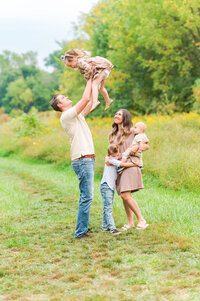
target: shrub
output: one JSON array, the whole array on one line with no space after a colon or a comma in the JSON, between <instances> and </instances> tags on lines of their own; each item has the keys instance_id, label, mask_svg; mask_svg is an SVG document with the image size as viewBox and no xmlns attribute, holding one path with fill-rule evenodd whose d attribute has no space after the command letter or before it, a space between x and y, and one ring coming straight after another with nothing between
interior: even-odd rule
<instances>
[{"instance_id":1,"label":"shrub","mask_svg":"<svg viewBox=\"0 0 200 301\"><path fill-rule=\"evenodd\" d=\"M15 130L16 134L16 137L35 137L44 132L45 128L44 124L43 123L38 117L36 113L32 113L30 114L23 114L18 120L18 122L14 130Z\"/></svg>"}]
</instances>

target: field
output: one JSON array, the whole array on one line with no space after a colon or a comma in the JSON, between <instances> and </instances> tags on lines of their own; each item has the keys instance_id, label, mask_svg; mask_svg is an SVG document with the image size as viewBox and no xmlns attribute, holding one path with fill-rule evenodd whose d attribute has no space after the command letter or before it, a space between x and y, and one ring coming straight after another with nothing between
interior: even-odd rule
<instances>
[{"instance_id":1,"label":"field","mask_svg":"<svg viewBox=\"0 0 200 301\"><path fill-rule=\"evenodd\" d=\"M3 34L1 38L3 47L0 53L0 301L200 301L200 119L200 0L165 0L161 1L105 0L70 1L39 1L27 1L28 5L23 5L20 1L2 1L1 10L3 17L0 21L5 23ZM114 114L122 108L127 108L131 114L133 125L141 120L147 124L146 134L150 141L150 149L143 152L143 172L144 188L133 195L140 207L142 214L149 225L146 230L138 230L134 227L115 236L102 230L102 205L100 186ZM88 75L93 80L90 98L95 99L94 87L102 76L100 92L98 96L101 105L86 118L93 137L95 152L95 193L90 215L91 240L74 239L80 193L77 179L72 169L70 154L70 143L60 123L61 112L53 111L49 102L55 94L67 95L74 105L88 94L83 92ZM113 212L116 225L119 230L128 222L121 198L115 193ZM89 56L107 58L114 67L108 78L103 74L104 64L97 60L94 65ZM109 110L105 112L104 81L110 98L114 100ZM17 54L18 42L23 50L23 42L29 45L29 51ZM10 30L12 21L16 23L14 30ZM81 53L75 49L88 51ZM56 41L49 41L56 36ZM47 57L42 59L46 52ZM12 40L11 33L15 35Z\"/></svg>"},{"instance_id":2,"label":"field","mask_svg":"<svg viewBox=\"0 0 200 301\"><path fill-rule=\"evenodd\" d=\"M117 237L113 237L108 233L101 233L101 215L102 207L99 190L100 179L96 176L95 183L95 198L91 211L90 226L95 232L91 241L78 241L73 238L78 202L78 185L71 167L67 166L63 169L51 164L24 162L15 158L1 158L0 163L1 237L0 241L1 247L0 282L1 291L0 300L199 300L200 278L199 245L199 228L200 224L199 205L199 193L185 192L164 189L156 179L144 175L145 190L138 192L136 198L146 219L150 223L150 227L144 231L130 230ZM119 228L127 221L120 198L115 195L114 214L117 227Z\"/></svg>"},{"instance_id":3,"label":"field","mask_svg":"<svg viewBox=\"0 0 200 301\"><path fill-rule=\"evenodd\" d=\"M183 300L199 300L200 286L199 230L200 226L199 193L199 117L193 113L170 117L143 117L148 127L147 134L151 141L151 149L144 154L145 170L143 176L145 189L136 193L135 197L145 218L151 225L145 231L129 230L116 237L108 233L101 232L101 220L102 206L99 189L104 157L107 145L107 136L110 130L111 119L88 121L92 129L97 157L95 183L95 196L91 211L90 226L94 231L91 241L80 241L73 238L79 197L78 182L70 165L69 148L65 136L61 130L57 115L42 116L43 132L39 132L35 136L27 132L24 136L16 129L16 123L20 128L23 124L21 120L12 120L1 124L0 159L0 251L0 300L93 300L97 301L112 300L162 300L170 301ZM127 222L120 197L115 194L114 209L114 217L118 229Z\"/></svg>"},{"instance_id":4,"label":"field","mask_svg":"<svg viewBox=\"0 0 200 301\"><path fill-rule=\"evenodd\" d=\"M150 150L144 153L145 174L153 175L166 187L179 190L184 189L191 191L200 191L200 160L200 115L193 113L187 114L180 114L169 116L159 116L155 115L134 117L132 122L143 121L147 124L147 135L150 140ZM46 113L28 115L13 119L0 125L0 156L6 156L13 154L18 154L22 158L37 159L55 163L58 165L70 164L70 146L63 130L60 125L59 115L54 112L44 112ZM107 151L108 141L108 135L111 130L113 118L96 118L92 120L88 119L88 123L92 132L94 141L96 157L96 174L101 176L103 169L105 156Z\"/></svg>"}]
</instances>

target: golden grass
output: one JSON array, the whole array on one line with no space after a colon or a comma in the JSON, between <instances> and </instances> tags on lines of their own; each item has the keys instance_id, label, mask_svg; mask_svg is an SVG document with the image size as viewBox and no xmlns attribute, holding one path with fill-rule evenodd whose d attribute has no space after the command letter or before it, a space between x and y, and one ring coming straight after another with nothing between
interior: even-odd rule
<instances>
[{"instance_id":1,"label":"golden grass","mask_svg":"<svg viewBox=\"0 0 200 301\"><path fill-rule=\"evenodd\" d=\"M161 183L167 187L178 189L186 188L192 190L199 190L200 184L199 174L200 174L200 145L200 115L193 113L185 114L177 114L170 116L160 116L154 115L133 117L133 124L139 121L144 121L147 125L147 129L146 133L150 140L150 150L144 153L144 172L151 174L159 178ZM6 154L19 152L24 157L34 159L40 159L59 164L70 164L70 147L69 142L60 124L59 117L59 113L51 112L39 114L46 124L49 130L35 138L27 137L23 137L16 139L13 131L15 120L2 124L0 128L0 153L4 155ZM108 135L111 130L113 119L112 117L104 118L86 119L92 132L95 147L96 159L96 174L102 174L104 163L104 158L107 152L108 140Z\"/></svg>"}]
</instances>

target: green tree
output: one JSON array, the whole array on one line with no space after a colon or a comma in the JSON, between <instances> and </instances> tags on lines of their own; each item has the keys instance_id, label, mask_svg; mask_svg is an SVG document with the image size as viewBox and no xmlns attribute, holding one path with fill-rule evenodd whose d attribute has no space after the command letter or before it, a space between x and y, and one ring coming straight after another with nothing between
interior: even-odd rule
<instances>
[{"instance_id":1,"label":"green tree","mask_svg":"<svg viewBox=\"0 0 200 301\"><path fill-rule=\"evenodd\" d=\"M2 55L0 55L0 106L4 107L7 113L9 113L13 110L22 110L27 113L33 105L40 111L44 111L50 109L49 102L55 90L58 86L58 76L54 73L50 73L40 70L37 65L36 53L30 52L23 54L19 55L8 51L4 51Z\"/></svg>"},{"instance_id":2,"label":"green tree","mask_svg":"<svg viewBox=\"0 0 200 301\"><path fill-rule=\"evenodd\" d=\"M63 53L62 48L61 50L57 50L52 53L46 58L44 59L45 63L45 66L50 67L51 67L55 70L53 71L62 70L62 62L60 58Z\"/></svg>"},{"instance_id":3,"label":"green tree","mask_svg":"<svg viewBox=\"0 0 200 301\"><path fill-rule=\"evenodd\" d=\"M38 111L45 111L50 109L50 104L49 106L50 99L51 99L55 89L57 89L58 85L58 81L50 74L46 72L42 71L40 71L40 73L35 77L33 76L27 77L26 81L27 85L31 90L34 95L34 107L38 109Z\"/></svg>"},{"instance_id":4,"label":"green tree","mask_svg":"<svg viewBox=\"0 0 200 301\"><path fill-rule=\"evenodd\" d=\"M176 111L189 111L192 107L195 100L192 91L192 87L199 74L200 68L199 62L200 54L200 6L198 0L175 0L171 1L165 0L143 0L139 1L133 0L110 0L108 1L102 1L95 6L93 10L85 19L85 24L83 28L87 33L90 38L90 44L92 48L93 54L100 54L105 56L111 60L115 66L111 76L111 80L108 82L117 100L112 107L116 107L119 104L138 112L143 113L157 112L172 103Z\"/></svg>"},{"instance_id":5,"label":"green tree","mask_svg":"<svg viewBox=\"0 0 200 301\"><path fill-rule=\"evenodd\" d=\"M30 89L28 88L27 87L23 77L21 77L17 79L9 84L7 88L7 93L4 99L3 100L3 107L7 110L5 111L9 112L13 109L19 109L25 111L27 111L27 109L29 106L33 101L33 95Z\"/></svg>"}]
</instances>

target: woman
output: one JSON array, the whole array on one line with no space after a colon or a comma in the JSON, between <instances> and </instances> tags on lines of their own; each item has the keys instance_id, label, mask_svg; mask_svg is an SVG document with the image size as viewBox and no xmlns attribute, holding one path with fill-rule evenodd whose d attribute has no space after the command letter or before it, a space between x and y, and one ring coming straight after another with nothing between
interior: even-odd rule
<instances>
[{"instance_id":1,"label":"woman","mask_svg":"<svg viewBox=\"0 0 200 301\"><path fill-rule=\"evenodd\" d=\"M144 188L142 179L141 170L139 167L131 167L124 169L122 173L118 175L116 188L119 195L121 196L128 220L128 225L124 225L121 230L126 230L134 226L133 213L136 215L138 222L136 229L145 229L148 225L142 215L139 207L135 199L132 197L131 193L139 190ZM132 126L132 122L130 112L124 109L120 109L115 115L114 120L113 127L112 131L109 136L109 142L118 144L121 155L131 144L133 140L135 135ZM139 160L137 157L132 156L129 160L135 163ZM148 144L145 144L143 150L147 150L149 148Z\"/></svg>"}]
</instances>

